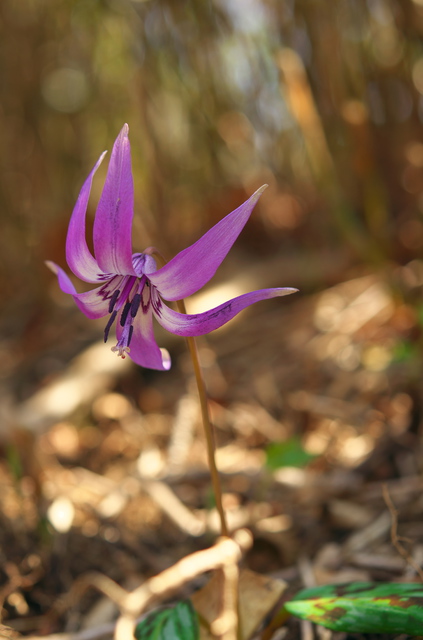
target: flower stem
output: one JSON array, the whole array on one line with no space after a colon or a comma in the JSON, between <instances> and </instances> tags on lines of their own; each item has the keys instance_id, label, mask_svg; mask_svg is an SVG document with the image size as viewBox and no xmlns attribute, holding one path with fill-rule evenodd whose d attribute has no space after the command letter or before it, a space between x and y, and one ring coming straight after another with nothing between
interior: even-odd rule
<instances>
[{"instance_id":1,"label":"flower stem","mask_svg":"<svg viewBox=\"0 0 423 640\"><path fill-rule=\"evenodd\" d=\"M209 408L205 384L199 360L197 346L194 337L186 337L192 361L199 395L201 410L203 424L206 438L209 466L216 505L220 518L222 536L229 537L229 533L222 501L222 492L219 474L217 468L215 457L215 444L214 435L209 413ZM155 257L156 261L163 266L167 261L163 255L154 247L150 247L143 252ZM183 300L178 300L177 305L178 309L181 313L186 314L186 308Z\"/></svg>"},{"instance_id":2,"label":"flower stem","mask_svg":"<svg viewBox=\"0 0 423 640\"><path fill-rule=\"evenodd\" d=\"M215 460L215 442L212 424L210 419L207 395L205 384L199 360L197 346L194 337L186 337L192 361L200 400L202 419L207 443L208 459L215 500L221 523L221 532L223 536L229 536L225 513L223 508L221 483ZM183 300L177 302L178 310L182 313L186 314L186 308Z\"/></svg>"}]
</instances>

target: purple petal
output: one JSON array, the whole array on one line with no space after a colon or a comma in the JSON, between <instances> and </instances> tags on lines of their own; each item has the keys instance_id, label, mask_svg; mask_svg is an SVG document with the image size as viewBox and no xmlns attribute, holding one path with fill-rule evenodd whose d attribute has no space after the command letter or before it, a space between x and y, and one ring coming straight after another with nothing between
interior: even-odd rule
<instances>
[{"instance_id":1,"label":"purple petal","mask_svg":"<svg viewBox=\"0 0 423 640\"><path fill-rule=\"evenodd\" d=\"M106 283L99 287L90 291L82 293L78 293L70 279L63 269L54 263L49 261L45 264L57 275L60 288L65 293L72 295L77 305L84 314L90 319L94 319L103 317L109 313L110 292L115 288L111 283ZM120 279L116 278L118 286Z\"/></svg>"},{"instance_id":2,"label":"purple petal","mask_svg":"<svg viewBox=\"0 0 423 640\"><path fill-rule=\"evenodd\" d=\"M131 164L130 146L128 136L128 125L124 125L114 144L105 183L98 206L94 223L94 246L96 259L102 270L108 273L126 275L134 274L132 262L132 248L131 237L134 197Z\"/></svg>"},{"instance_id":3,"label":"purple petal","mask_svg":"<svg viewBox=\"0 0 423 640\"><path fill-rule=\"evenodd\" d=\"M297 291L297 289L291 288L274 288L270 289L264 289L244 294L203 313L192 315L187 315L181 314L167 307L158 297L154 299L153 307L155 316L160 324L168 331L174 334L182 336L197 336L206 334L220 327L226 323L246 307L261 300L288 295Z\"/></svg>"},{"instance_id":4,"label":"purple petal","mask_svg":"<svg viewBox=\"0 0 423 640\"><path fill-rule=\"evenodd\" d=\"M163 298L171 301L180 300L193 294L206 284L213 276L234 243L247 221L256 203L267 185L264 185L259 189L243 204L220 221L206 233L194 244L179 253L163 267L154 273L148 274L150 280L156 286Z\"/></svg>"},{"instance_id":5,"label":"purple petal","mask_svg":"<svg viewBox=\"0 0 423 640\"><path fill-rule=\"evenodd\" d=\"M99 277L102 273L100 268L88 248L86 241L86 215L87 207L94 175L101 163L106 152L104 152L100 157L85 182L81 190L72 214L68 229L66 244L66 257L68 265L74 274L79 278L87 282L94 283L99 281Z\"/></svg>"},{"instance_id":6,"label":"purple petal","mask_svg":"<svg viewBox=\"0 0 423 640\"><path fill-rule=\"evenodd\" d=\"M156 343L153 330L152 314L151 305L145 312L140 309L135 318L133 325L134 329L130 345L129 356L134 362L142 367L159 370L169 370L171 366L171 361L169 353L166 349L160 349ZM122 334L123 329L119 321L117 321L117 332L116 330L118 341Z\"/></svg>"}]
</instances>

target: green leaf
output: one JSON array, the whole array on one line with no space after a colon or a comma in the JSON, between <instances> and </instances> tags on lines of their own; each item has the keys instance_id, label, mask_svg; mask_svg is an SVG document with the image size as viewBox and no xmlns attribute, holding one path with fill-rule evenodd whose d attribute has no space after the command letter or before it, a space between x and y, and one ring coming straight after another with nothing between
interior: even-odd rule
<instances>
[{"instance_id":1,"label":"green leaf","mask_svg":"<svg viewBox=\"0 0 423 640\"><path fill-rule=\"evenodd\" d=\"M179 603L173 607L169 607L163 610L151 612L145 619L136 626L135 633L136 640L199 640L199 627L198 618L191 601L187 600Z\"/></svg>"},{"instance_id":2,"label":"green leaf","mask_svg":"<svg viewBox=\"0 0 423 640\"><path fill-rule=\"evenodd\" d=\"M392 355L393 357L393 361L399 363L408 362L412 359L418 355L419 349L418 345L410 341L404 340L399 342L394 346Z\"/></svg>"},{"instance_id":3,"label":"green leaf","mask_svg":"<svg viewBox=\"0 0 423 640\"><path fill-rule=\"evenodd\" d=\"M341 585L332 585L312 588L303 590L290 601L285 604L285 608L288 612L301 618L306 619L335 631L341 631L353 633L403 633L423 635L423 584L392 583L378 584L364 582Z\"/></svg>"},{"instance_id":4,"label":"green leaf","mask_svg":"<svg viewBox=\"0 0 423 640\"><path fill-rule=\"evenodd\" d=\"M21 457L18 448L13 444L9 444L7 447L7 459L9 466L11 472L15 480L20 480L23 476L23 471Z\"/></svg>"},{"instance_id":5,"label":"green leaf","mask_svg":"<svg viewBox=\"0 0 423 640\"><path fill-rule=\"evenodd\" d=\"M417 317L418 323L420 327L423 327L423 304L419 304L417 308Z\"/></svg>"},{"instance_id":6,"label":"green leaf","mask_svg":"<svg viewBox=\"0 0 423 640\"><path fill-rule=\"evenodd\" d=\"M315 458L316 457L306 452L303 448L300 439L296 437L293 437L283 442L278 442L270 444L266 450L266 465L268 469L273 470L283 467L302 467Z\"/></svg>"}]
</instances>

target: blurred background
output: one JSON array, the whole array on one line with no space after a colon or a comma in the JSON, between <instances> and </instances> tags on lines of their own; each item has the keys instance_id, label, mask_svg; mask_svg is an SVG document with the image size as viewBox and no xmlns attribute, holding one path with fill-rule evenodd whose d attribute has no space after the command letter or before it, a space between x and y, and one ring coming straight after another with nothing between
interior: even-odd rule
<instances>
[{"instance_id":1,"label":"blurred background","mask_svg":"<svg viewBox=\"0 0 423 640\"><path fill-rule=\"evenodd\" d=\"M2 304L0 310L0 429L3 449L2 476L10 491L3 544L14 546L18 527L23 535L14 561L25 573L51 561L50 555L32 557L34 541L58 531L46 509L61 498L71 510L71 524L84 542L101 539L103 544L132 540L135 512L119 525L118 520L140 488L128 482L127 502L92 510L87 527L87 508L55 479L45 480L45 468L83 468L106 476L111 458L123 466L138 461L146 439L158 458L169 445L176 457L173 414L182 411L180 397L190 398L190 375L183 342L158 332L158 343L170 349L175 365L170 374L155 374L117 361L106 347L90 352L102 335L103 322L89 322L60 291L43 260L50 259L65 267L64 247L68 222L82 183L101 152L110 149L124 122L129 123L135 183L134 249L141 251L152 243L170 256L185 248L265 182L269 186L205 298L194 300L192 309L203 309L256 287L293 286L302 290L299 296L262 304L203 344L203 356L223 442L256 450L277 439L299 436L310 455L321 455L321 468L354 468L375 453L380 438L396 443L395 456L378 453L370 472L385 478L421 474L417 448L422 402L420 389L423 265L423 0L186 0L3 0L0 4L0 239ZM43 596L36 602L19 595L7 603L8 616L38 614L46 608L47 594L67 589L74 567L68 567L64 584L43 583ZM105 175L107 158L94 181L89 210L91 224ZM162 521L149 497L149 528L154 532ZM187 484L179 493L184 502L201 503ZM150 426L135 437L131 420L141 420ZM241 482L228 493L240 508ZM281 516L276 507L266 511L266 517ZM245 403L239 415L234 402ZM331 520L325 535L333 534Z\"/></svg>"},{"instance_id":2,"label":"blurred background","mask_svg":"<svg viewBox=\"0 0 423 640\"><path fill-rule=\"evenodd\" d=\"M2 362L21 357L50 344L47 326L56 312L56 286L42 261L52 259L64 264L64 240L69 217L82 182L101 151L110 148L124 121L130 124L136 191L134 245L139 251L153 242L172 256L265 182L270 185L237 247L252 261L275 255L293 256L295 273L281 274L278 283L311 289L342 279L350 266L382 269L391 263L404 265L420 256L423 244L423 146L420 129L423 110L422 3L412 0L341 1L336 3L261 0L180 2L142 1L3 1L1 8L1 63L0 127L2 158L0 175L1 245L2 333ZM102 187L102 176L97 176L92 197L91 215Z\"/></svg>"}]
</instances>

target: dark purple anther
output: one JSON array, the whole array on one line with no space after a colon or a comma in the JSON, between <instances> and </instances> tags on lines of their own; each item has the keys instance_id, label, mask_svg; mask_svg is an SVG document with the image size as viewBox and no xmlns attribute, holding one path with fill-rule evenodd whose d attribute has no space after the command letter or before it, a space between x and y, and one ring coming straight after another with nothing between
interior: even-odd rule
<instances>
[{"instance_id":1,"label":"dark purple anther","mask_svg":"<svg viewBox=\"0 0 423 640\"><path fill-rule=\"evenodd\" d=\"M109 313L112 313L117 300L120 294L120 290L116 290L113 294L110 300L109 307Z\"/></svg>"},{"instance_id":2,"label":"dark purple anther","mask_svg":"<svg viewBox=\"0 0 423 640\"><path fill-rule=\"evenodd\" d=\"M113 324L117 314L117 313L116 309L111 315L108 321L104 331L104 342L107 342L108 336L110 329Z\"/></svg>"},{"instance_id":3,"label":"dark purple anther","mask_svg":"<svg viewBox=\"0 0 423 640\"><path fill-rule=\"evenodd\" d=\"M138 311L141 301L141 295L137 293L134 297L132 301L131 308L131 315L134 319Z\"/></svg>"},{"instance_id":4,"label":"dark purple anther","mask_svg":"<svg viewBox=\"0 0 423 640\"><path fill-rule=\"evenodd\" d=\"M129 312L131 308L131 304L128 300L126 303L121 316L120 323L122 327L124 326Z\"/></svg>"}]
</instances>

